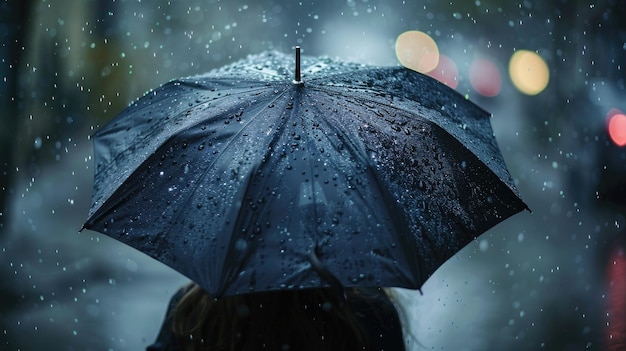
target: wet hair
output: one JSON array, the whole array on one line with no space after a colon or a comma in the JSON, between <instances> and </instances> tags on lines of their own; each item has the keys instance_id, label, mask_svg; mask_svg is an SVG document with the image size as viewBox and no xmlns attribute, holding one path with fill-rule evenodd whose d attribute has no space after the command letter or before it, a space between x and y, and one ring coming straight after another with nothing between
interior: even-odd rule
<instances>
[{"instance_id":1,"label":"wet hair","mask_svg":"<svg viewBox=\"0 0 626 351\"><path fill-rule=\"evenodd\" d=\"M331 289L315 289L265 292L232 296L215 299L195 284L191 284L176 306L173 312L173 333L180 338L185 350L221 350L225 351L246 350L368 350L369 337L357 317L351 306L350 299L344 300ZM357 291L349 290L350 295Z\"/></svg>"}]
</instances>

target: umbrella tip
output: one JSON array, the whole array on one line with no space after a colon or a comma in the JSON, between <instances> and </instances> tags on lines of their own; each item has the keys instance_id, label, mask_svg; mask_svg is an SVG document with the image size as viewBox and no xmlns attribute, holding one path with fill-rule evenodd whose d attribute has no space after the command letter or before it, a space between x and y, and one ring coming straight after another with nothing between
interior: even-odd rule
<instances>
[{"instance_id":1,"label":"umbrella tip","mask_svg":"<svg viewBox=\"0 0 626 351\"><path fill-rule=\"evenodd\" d=\"M301 79L301 75L300 56L300 46L296 46L295 49L295 74L294 83L297 84L303 84L302 80Z\"/></svg>"}]
</instances>

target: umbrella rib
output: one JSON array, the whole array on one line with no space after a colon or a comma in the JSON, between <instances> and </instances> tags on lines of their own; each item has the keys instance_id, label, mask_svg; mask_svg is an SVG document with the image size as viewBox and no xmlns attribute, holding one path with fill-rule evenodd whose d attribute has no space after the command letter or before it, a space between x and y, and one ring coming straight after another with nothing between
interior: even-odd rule
<instances>
[{"instance_id":1,"label":"umbrella rib","mask_svg":"<svg viewBox=\"0 0 626 351\"><path fill-rule=\"evenodd\" d=\"M351 138L343 138L342 136L341 140L349 145L347 148L354 157L368 167L370 173L380 194L383 198L392 196L381 186L382 182L376 168L369 164L367 157L363 156L362 148L350 142ZM339 120L335 123L329 123L328 118L335 118L335 115L326 115L315 106L324 118L321 118L329 129L335 131L339 135L348 135L348 133L339 128L344 124ZM406 258L407 262L418 261L412 267L423 267L425 265L421 257L412 257L410 253L403 250ZM388 214L394 219L392 222L402 227L399 223L408 220L398 213L403 211L392 211ZM422 268L417 271L413 272L413 276L421 276L422 282L426 280L427 274ZM424 119L424 121L445 132L451 139L456 140L454 136L450 134L441 127L431 121ZM459 146L465 148L470 155L475 155L472 151L466 148L462 143L458 142ZM405 243L399 243L402 248L411 247L413 246ZM408 113L408 111L393 106L387 105L392 108ZM353 114L352 118L359 118L360 114ZM427 236L423 236L428 242L432 239ZM328 93L323 90L317 90L325 94ZM414 283L411 279L407 277L407 281ZM371 121L363 120L361 121L369 123ZM497 176L494 172L490 170L495 176ZM434 247L431 242L431 247ZM354 138L358 140L360 138ZM367 202L365 205L368 206Z\"/></svg>"},{"instance_id":2,"label":"umbrella rib","mask_svg":"<svg viewBox=\"0 0 626 351\"><path fill-rule=\"evenodd\" d=\"M353 157L367 168L367 173L370 174L381 196L385 197L388 195L384 188L382 187L380 177L374 166L369 161L367 157L363 152L362 147L351 141L352 138L346 137L351 132L338 128L343 125L340 120L336 120L338 123L329 123L328 118L334 118L334 114L331 114L332 117L328 117L324 112L320 110L318 106L315 105L311 107L314 108L322 118L320 119L328 129L334 131L338 135L342 142L348 145L347 149ZM366 202L364 204L367 208L366 212L373 213L377 212L372 206L372 205ZM390 217L399 217L399 214L389 213ZM413 283L411 279L405 276L406 281ZM411 260L407 253L407 261L411 261ZM329 139L325 132L326 139ZM358 138L353 138L356 140L361 140ZM408 287L413 284L407 284Z\"/></svg>"},{"instance_id":3,"label":"umbrella rib","mask_svg":"<svg viewBox=\"0 0 626 351\"><path fill-rule=\"evenodd\" d=\"M153 128L143 135L141 139L130 145L122 151L119 152L107 165L107 167L99 171L99 173L107 172L110 169L116 165L118 160L127 156L129 152L134 153L133 146L139 144L139 142L146 145L145 141L154 139L156 134L163 133L163 129ZM259 86L259 89L242 89L241 92L226 94L214 100L199 103L194 106L201 106L228 98L235 97L241 95L247 95L251 92L267 89L267 86ZM191 86L197 89L208 90L205 86L181 80L174 80L165 84L162 88L178 83L179 86ZM140 113L142 110L152 108L155 103L151 103L133 112L133 114ZM184 96L192 94L195 91L191 90L182 95L177 95L180 101ZM172 139L169 137L164 139L161 145ZM153 154L161 146L157 144L157 148L150 153ZM94 136L98 137L98 133L102 133L102 129ZM189 126L179 129L182 130L187 129ZM182 111L178 116L184 114ZM142 101L139 99L138 103ZM130 105L134 107L135 105Z\"/></svg>"},{"instance_id":4,"label":"umbrella rib","mask_svg":"<svg viewBox=\"0 0 626 351\"><path fill-rule=\"evenodd\" d=\"M222 156L227 149L234 145L234 141L238 136L242 134L245 129L266 109L264 107L256 114L249 119L249 121L244 124L241 129L231 136L229 141L226 144L220 153L206 166L204 170L200 175L192 188L189 192L187 197L182 204L181 208L185 208L191 200L193 195L201 184L201 180L205 178L209 171L212 167ZM285 90L279 94L270 102L273 104L285 94ZM183 213L185 211L179 211L173 221L176 222ZM165 234L171 233L169 227ZM232 107L234 108L241 105L239 105Z\"/></svg>"},{"instance_id":5,"label":"umbrella rib","mask_svg":"<svg viewBox=\"0 0 626 351\"><path fill-rule=\"evenodd\" d=\"M133 143L129 145L110 159L108 163L96 173L96 177L109 173L115 167L120 165L129 154L131 155L139 152L135 147L136 144L149 145L149 140L155 140L157 135L164 132L165 129L151 128ZM255 89L242 89L241 92L226 94L214 100L199 103L195 106L202 106L220 100L249 94L251 92L262 91L268 89L266 84ZM160 87L161 91L168 86L189 86L198 89L209 90L206 85L182 80L173 80ZM174 131L169 137L163 139L153 150L149 150L146 154L146 159L157 152L162 145L170 141L176 133L197 125L197 122L193 125L182 127L178 131ZM102 137L103 131L107 131L104 135L120 132L117 129L126 131L127 127L121 126L111 132L111 128L99 130L95 135L95 138ZM128 172L126 177L120 175L119 184L121 185L140 169L139 164ZM115 190L109 194L102 194L104 200L95 211L92 207L90 217L91 217L108 201L115 192ZM163 102L163 100L159 100L132 111L133 114L137 114L154 106L154 104ZM192 90L188 92L182 91L186 94L175 95L180 100L191 94ZM133 110L146 96L128 108ZM176 119L182 115L186 112L180 112L170 117ZM166 93L161 93L156 96L162 96Z\"/></svg>"},{"instance_id":6,"label":"umbrella rib","mask_svg":"<svg viewBox=\"0 0 626 351\"><path fill-rule=\"evenodd\" d=\"M309 84L309 88L313 87L317 90L328 94L339 95L353 99L361 103L371 103L372 99L361 98L354 95L345 95L345 91L342 89L329 86L323 86L316 84L315 85ZM482 160L476 152L468 147L455 136L448 131L448 129L432 120L427 118L421 118L420 120L441 130L455 140L457 140L459 144L469 152L477 156L477 158ZM397 105L392 105L379 99L376 99L376 103L381 106L384 106L394 110L401 111L409 115L415 114L415 111L410 111ZM516 189L509 182L505 182L514 194L519 197ZM500 178L501 176L488 166L486 167L495 175ZM524 209L529 210L526 204L524 204ZM510 178L510 174L507 171L506 175ZM419 105L419 102L412 100Z\"/></svg>"},{"instance_id":7,"label":"umbrella rib","mask_svg":"<svg viewBox=\"0 0 626 351\"><path fill-rule=\"evenodd\" d=\"M426 118L419 118L421 122L426 123L441 132L461 148L474 157L484 165L485 171L490 172L497 180L502 178L484 162L479 155L467 147L464 143L459 140L445 128L434 121ZM330 94L329 90L331 90L333 95L341 94L341 96L350 98L357 102L365 103L367 102L371 103L373 101L351 95L346 96L344 92L340 89L327 89L315 85L316 90L325 93ZM513 186L511 182L502 182L508 187L512 198L518 199L518 203L515 207L521 207L521 211L525 209L530 211L527 205L520 199L517 191ZM407 110L398 106L388 104L378 100L375 100L377 104L384 106L410 116L416 113ZM420 269L416 274L423 277L427 277L433 272L425 272L424 269ZM423 238L429 242L431 248L437 247L436 246L429 235L424 235ZM425 265L421 262L416 267L422 267ZM313 84L309 84L309 88L311 88ZM355 113L354 118L359 117ZM341 125L339 122L337 125Z\"/></svg>"},{"instance_id":8,"label":"umbrella rib","mask_svg":"<svg viewBox=\"0 0 626 351\"><path fill-rule=\"evenodd\" d=\"M381 85L377 85L383 89L373 89L373 87L367 86L360 87L360 86L352 84L340 85L328 85L328 81L330 77L337 78L345 77L346 80L353 82L355 72L348 72L344 73L338 73L327 76L316 78L312 77L309 81L317 87L332 88L342 88L334 91L345 92L345 88L349 89L365 91L376 91L388 95L390 94L390 90ZM384 67L382 68L374 68L362 69L356 72L363 76L369 76L369 72L374 72L383 76L387 77L391 76L395 73L408 73L423 80L424 83L428 83L445 86L446 85L425 75L406 68L396 67ZM450 92L455 94L459 99L466 100L464 96L459 92L446 86L446 87ZM477 104L473 106L478 109L485 115L490 115L490 113ZM387 72L381 75L381 71L385 71Z\"/></svg>"},{"instance_id":9,"label":"umbrella rib","mask_svg":"<svg viewBox=\"0 0 626 351\"><path fill-rule=\"evenodd\" d=\"M334 288L337 295L341 299L342 303L347 299L343 284L339 280L320 260L316 251L319 249L321 243L316 238L315 245L309 253L308 258L312 268L320 277L320 279L326 281L330 286ZM315 184L312 180L309 184L311 188L310 193L312 198L313 218L315 219L319 218L318 213L318 203L315 188ZM310 175L315 174L314 167L311 157L307 157L308 171ZM295 96L294 106L299 106L300 98L300 91L299 89ZM307 134L307 143L310 145L315 145L315 143L309 134ZM327 121L324 121L329 128L331 127ZM297 116L296 110L293 110L292 115L296 114ZM319 112L321 112L317 107L313 107Z\"/></svg>"},{"instance_id":10,"label":"umbrella rib","mask_svg":"<svg viewBox=\"0 0 626 351\"><path fill-rule=\"evenodd\" d=\"M359 162L369 167L370 165L363 153L359 151L360 147L350 140L352 139L344 137L351 132L339 128L343 124L337 120L337 123L333 124L329 122L325 113L319 109L317 105L312 106L312 108L316 109L321 117L322 116L324 117L319 119L325 124L328 129L334 131L341 140L345 144L349 145L348 149L351 155ZM326 133L324 133L326 139L331 140ZM368 208L373 214L372 208ZM324 132L323 129L320 131Z\"/></svg>"}]
</instances>

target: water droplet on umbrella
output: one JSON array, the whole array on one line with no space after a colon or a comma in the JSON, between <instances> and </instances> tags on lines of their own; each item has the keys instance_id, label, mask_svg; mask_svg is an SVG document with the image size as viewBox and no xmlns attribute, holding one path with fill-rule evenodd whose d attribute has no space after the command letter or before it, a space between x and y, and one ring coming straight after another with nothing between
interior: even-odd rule
<instances>
[{"instance_id":1,"label":"water droplet on umbrella","mask_svg":"<svg viewBox=\"0 0 626 351\"><path fill-rule=\"evenodd\" d=\"M235 248L237 251L244 252L247 250L248 244L245 239L238 239L235 244Z\"/></svg>"}]
</instances>

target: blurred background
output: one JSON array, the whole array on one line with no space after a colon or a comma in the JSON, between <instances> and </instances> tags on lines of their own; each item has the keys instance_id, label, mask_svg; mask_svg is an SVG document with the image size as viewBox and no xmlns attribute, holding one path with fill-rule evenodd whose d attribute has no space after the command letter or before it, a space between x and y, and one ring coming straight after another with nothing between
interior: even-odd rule
<instances>
[{"instance_id":1,"label":"blurred background","mask_svg":"<svg viewBox=\"0 0 626 351\"><path fill-rule=\"evenodd\" d=\"M544 1L402 1L398 0L290 1L37 0L3 0L0 4L0 121L0 350L10 350L92 350L139 350L155 340L169 298L186 279L163 265L101 234L80 230L90 205L93 168L90 134L146 91L173 78L201 73L264 50L290 51L299 44L306 55L320 55L377 65L403 65L437 78L492 113L495 135L524 200L533 211L518 214L478 238L434 274L419 293L399 289L395 294L409 315L410 343L414 350L619 350L626 348L626 72L626 4L623 0L585 1L560 0Z\"/></svg>"}]
</instances>

